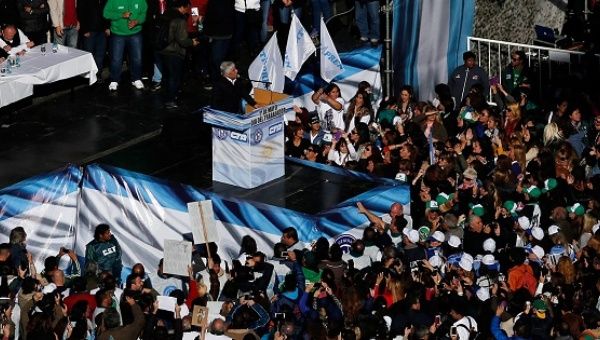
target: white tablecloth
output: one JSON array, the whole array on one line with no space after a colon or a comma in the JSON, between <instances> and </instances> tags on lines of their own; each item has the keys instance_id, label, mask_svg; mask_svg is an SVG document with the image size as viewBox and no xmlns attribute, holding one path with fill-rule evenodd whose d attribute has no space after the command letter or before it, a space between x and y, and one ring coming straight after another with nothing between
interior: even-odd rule
<instances>
[{"instance_id":1,"label":"white tablecloth","mask_svg":"<svg viewBox=\"0 0 600 340\"><path fill-rule=\"evenodd\" d=\"M32 85L45 84L82 75L89 79L90 85L97 81L96 74L98 70L91 53L72 48L61 46L58 53L52 53L52 49L51 44L46 44L46 53L42 54L38 45L25 53L20 59L20 67L11 69L11 74L4 73L0 78L0 107L4 106L24 98L33 94Z\"/></svg>"}]
</instances>

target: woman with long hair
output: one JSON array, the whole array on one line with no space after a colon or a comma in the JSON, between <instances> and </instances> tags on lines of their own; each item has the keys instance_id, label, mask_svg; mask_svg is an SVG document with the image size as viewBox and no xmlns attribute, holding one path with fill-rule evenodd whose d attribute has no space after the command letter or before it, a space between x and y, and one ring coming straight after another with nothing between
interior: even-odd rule
<instances>
[{"instance_id":1,"label":"woman with long hair","mask_svg":"<svg viewBox=\"0 0 600 340\"><path fill-rule=\"evenodd\" d=\"M321 88L314 92L311 98L314 104L317 105L317 111L323 129L329 131L345 130L345 126L343 116L343 108L345 103L342 97L340 88L334 83L330 83L325 89Z\"/></svg>"},{"instance_id":2,"label":"woman with long hair","mask_svg":"<svg viewBox=\"0 0 600 340\"><path fill-rule=\"evenodd\" d=\"M351 100L345 115L344 114L345 131L348 132L353 130L357 123L361 122L369 125L373 118L373 113L372 106L370 100L369 95L364 91L359 90Z\"/></svg>"},{"instance_id":3,"label":"woman with long hair","mask_svg":"<svg viewBox=\"0 0 600 340\"><path fill-rule=\"evenodd\" d=\"M505 140L508 141L513 135L517 130L520 125L521 117L521 108L518 103L511 103L507 105L505 110L504 135Z\"/></svg>"},{"instance_id":4,"label":"woman with long hair","mask_svg":"<svg viewBox=\"0 0 600 340\"><path fill-rule=\"evenodd\" d=\"M398 105L397 110L403 121L412 119L414 112L414 108L415 104L412 97L413 95L413 90L411 86L406 85L401 87L399 98L400 99Z\"/></svg>"},{"instance_id":5,"label":"woman with long hair","mask_svg":"<svg viewBox=\"0 0 600 340\"><path fill-rule=\"evenodd\" d=\"M564 139L563 133L556 122L551 122L544 127L543 134L543 142L544 146L554 150Z\"/></svg>"},{"instance_id":6,"label":"woman with long hair","mask_svg":"<svg viewBox=\"0 0 600 340\"><path fill-rule=\"evenodd\" d=\"M349 139L347 134L343 134L339 140L334 139L332 145L332 149L328 155L328 160L333 164L344 168L349 161L358 161L358 155Z\"/></svg>"},{"instance_id":7,"label":"woman with long hair","mask_svg":"<svg viewBox=\"0 0 600 340\"><path fill-rule=\"evenodd\" d=\"M434 141L438 141L445 142L448 137L447 131L442 123L440 118L439 113L433 106L429 105L425 105L422 109L422 114L414 117L413 121L418 124L426 139L428 139L430 135Z\"/></svg>"},{"instance_id":8,"label":"woman with long hair","mask_svg":"<svg viewBox=\"0 0 600 340\"><path fill-rule=\"evenodd\" d=\"M304 156L304 152L310 144L308 140L304 138L304 129L302 125L299 124L292 128L292 134L286 143L285 148L285 155L293 157L300 158Z\"/></svg>"}]
</instances>

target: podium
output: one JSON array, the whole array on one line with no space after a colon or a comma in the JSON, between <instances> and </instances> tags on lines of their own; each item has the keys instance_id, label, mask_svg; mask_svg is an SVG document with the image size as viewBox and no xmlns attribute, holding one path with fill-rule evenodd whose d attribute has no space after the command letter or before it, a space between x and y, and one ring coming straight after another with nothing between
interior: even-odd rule
<instances>
[{"instance_id":1,"label":"podium","mask_svg":"<svg viewBox=\"0 0 600 340\"><path fill-rule=\"evenodd\" d=\"M285 134L284 115L293 108L292 98L284 94L259 89L255 89L255 101L265 106L258 109L249 111L244 115L216 110L210 107L204 108L204 122L212 126L212 180L248 189L257 187L272 180L282 177L285 173L284 158L284 144Z\"/></svg>"}]
</instances>

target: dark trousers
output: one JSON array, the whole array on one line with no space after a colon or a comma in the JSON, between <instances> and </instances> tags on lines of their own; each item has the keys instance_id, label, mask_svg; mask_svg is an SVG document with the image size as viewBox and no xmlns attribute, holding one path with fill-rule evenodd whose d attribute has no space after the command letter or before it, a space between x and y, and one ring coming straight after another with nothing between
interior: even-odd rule
<instances>
[{"instance_id":1,"label":"dark trousers","mask_svg":"<svg viewBox=\"0 0 600 340\"><path fill-rule=\"evenodd\" d=\"M231 38L224 38L222 39L218 38L216 39L212 39L210 51L210 68L211 80L214 82L218 80L220 76L220 64L224 61L229 49Z\"/></svg>"},{"instance_id":2,"label":"dark trousers","mask_svg":"<svg viewBox=\"0 0 600 340\"><path fill-rule=\"evenodd\" d=\"M167 88L165 99L166 102L174 102L178 92L179 92L181 86L185 61L185 59L179 56L175 55L165 54L161 54L162 63L163 81L166 84Z\"/></svg>"},{"instance_id":3,"label":"dark trousers","mask_svg":"<svg viewBox=\"0 0 600 340\"><path fill-rule=\"evenodd\" d=\"M48 30L42 30L44 31L26 32L22 32L28 37L30 41L33 41L35 45L37 45L44 44L48 42L47 34Z\"/></svg>"},{"instance_id":4,"label":"dark trousers","mask_svg":"<svg viewBox=\"0 0 600 340\"><path fill-rule=\"evenodd\" d=\"M89 36L87 38L84 34L82 37L82 46L85 51L90 52L93 56L98 68L99 73L101 73L103 68L106 51L107 39L104 31L100 31L98 32L89 32Z\"/></svg>"}]
</instances>

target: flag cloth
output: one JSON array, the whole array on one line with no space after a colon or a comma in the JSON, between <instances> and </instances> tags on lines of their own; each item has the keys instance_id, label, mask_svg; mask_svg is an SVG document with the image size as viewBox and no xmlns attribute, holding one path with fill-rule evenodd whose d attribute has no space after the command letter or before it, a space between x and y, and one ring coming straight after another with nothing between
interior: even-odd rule
<instances>
[{"instance_id":1,"label":"flag cloth","mask_svg":"<svg viewBox=\"0 0 600 340\"><path fill-rule=\"evenodd\" d=\"M322 16L321 18L320 29L321 34L320 55L320 77L328 83L332 81L335 77L343 72L344 68L333 41L328 31Z\"/></svg>"},{"instance_id":2,"label":"flag cloth","mask_svg":"<svg viewBox=\"0 0 600 340\"><path fill-rule=\"evenodd\" d=\"M277 40L277 32L275 32L271 38L263 48L262 50L249 67L248 72L249 78L252 80L259 80L265 82L269 82L272 84L253 82L253 86L257 88L261 88L277 92L283 92L285 81L283 71L283 63Z\"/></svg>"},{"instance_id":3,"label":"flag cloth","mask_svg":"<svg viewBox=\"0 0 600 340\"><path fill-rule=\"evenodd\" d=\"M304 62L317 50L308 33L302 25L299 19L292 13L292 20L287 41L284 62L284 75L294 81Z\"/></svg>"}]
</instances>

